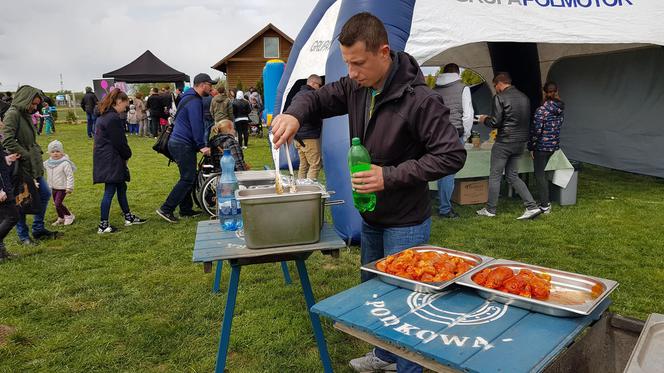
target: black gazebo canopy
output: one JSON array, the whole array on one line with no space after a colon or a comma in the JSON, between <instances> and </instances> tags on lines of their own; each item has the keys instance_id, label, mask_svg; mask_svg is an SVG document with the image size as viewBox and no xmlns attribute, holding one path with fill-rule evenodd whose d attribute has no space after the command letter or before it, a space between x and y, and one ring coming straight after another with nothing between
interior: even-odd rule
<instances>
[{"instance_id":1,"label":"black gazebo canopy","mask_svg":"<svg viewBox=\"0 0 664 373\"><path fill-rule=\"evenodd\" d=\"M142 83L165 82L181 83L190 81L190 77L187 75L170 67L158 58L148 50L130 63L125 66L113 71L103 74L103 78L113 78L117 81L129 83Z\"/></svg>"}]
</instances>

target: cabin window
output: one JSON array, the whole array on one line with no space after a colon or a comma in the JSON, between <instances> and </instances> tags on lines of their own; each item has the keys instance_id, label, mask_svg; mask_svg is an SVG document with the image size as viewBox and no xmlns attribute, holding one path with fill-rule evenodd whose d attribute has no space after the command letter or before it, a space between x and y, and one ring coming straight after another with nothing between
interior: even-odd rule
<instances>
[{"instance_id":1,"label":"cabin window","mask_svg":"<svg viewBox=\"0 0 664 373\"><path fill-rule=\"evenodd\" d=\"M267 58L279 58L279 38L277 37L264 37L264 57Z\"/></svg>"}]
</instances>

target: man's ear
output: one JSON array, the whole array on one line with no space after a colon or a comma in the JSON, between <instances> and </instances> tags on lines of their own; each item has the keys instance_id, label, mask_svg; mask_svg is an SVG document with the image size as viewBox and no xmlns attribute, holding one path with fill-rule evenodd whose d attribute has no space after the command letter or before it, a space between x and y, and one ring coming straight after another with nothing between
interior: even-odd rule
<instances>
[{"instance_id":1,"label":"man's ear","mask_svg":"<svg viewBox=\"0 0 664 373\"><path fill-rule=\"evenodd\" d=\"M379 53L382 57L386 57L389 58L390 52L390 47L387 43L379 48Z\"/></svg>"}]
</instances>

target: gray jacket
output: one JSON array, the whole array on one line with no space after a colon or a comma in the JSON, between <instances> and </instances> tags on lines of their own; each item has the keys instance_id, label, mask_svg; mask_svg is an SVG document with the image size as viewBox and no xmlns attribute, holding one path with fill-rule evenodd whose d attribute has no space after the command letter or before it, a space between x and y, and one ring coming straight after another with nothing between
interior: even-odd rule
<instances>
[{"instance_id":1,"label":"gray jacket","mask_svg":"<svg viewBox=\"0 0 664 373\"><path fill-rule=\"evenodd\" d=\"M492 110L492 114L483 123L488 127L498 129L496 142L508 143L527 142L529 135L530 119L531 115L530 110L530 102L527 96L521 92L514 86L510 86L502 92L495 95L493 99Z\"/></svg>"}]
</instances>

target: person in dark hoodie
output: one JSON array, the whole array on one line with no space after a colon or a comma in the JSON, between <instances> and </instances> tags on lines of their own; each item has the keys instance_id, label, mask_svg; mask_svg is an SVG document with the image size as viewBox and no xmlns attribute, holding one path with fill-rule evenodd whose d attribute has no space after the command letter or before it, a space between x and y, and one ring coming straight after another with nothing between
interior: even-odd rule
<instances>
[{"instance_id":1,"label":"person in dark hoodie","mask_svg":"<svg viewBox=\"0 0 664 373\"><path fill-rule=\"evenodd\" d=\"M94 126L96 119L95 110L98 100L91 87L86 87L85 90L86 92L82 99L80 103L81 108L85 111L86 115L87 125L87 134L90 139L94 136Z\"/></svg>"},{"instance_id":2,"label":"person in dark hoodie","mask_svg":"<svg viewBox=\"0 0 664 373\"><path fill-rule=\"evenodd\" d=\"M317 180L322 165L321 160L321 148L320 139L322 122L319 117L312 116L311 123L303 123L297 133L297 137L302 140L303 145L295 141L295 146L298 152L300 163L298 173L298 179L303 179L307 178L313 180ZM322 85L322 80L320 76L313 74L308 77L306 84L302 86L297 94L301 94L319 89Z\"/></svg>"},{"instance_id":3,"label":"person in dark hoodie","mask_svg":"<svg viewBox=\"0 0 664 373\"><path fill-rule=\"evenodd\" d=\"M365 12L352 16L343 26L338 38L343 59L348 67L348 75L317 90L297 95L287 110L273 120L272 128L276 148L293 139L302 123L311 123L311 117L318 116L325 118L348 114L350 138L358 137L370 153L373 163L370 171L352 174L352 187L358 193L376 193L377 201L375 211L362 213L363 222L361 236L361 260L363 264L429 241L432 203L429 196L428 183L459 171L465 162L466 152L459 140L458 133L449 120L449 110L443 103L442 97L427 86L417 61L407 53L391 51L385 26L375 15ZM351 360L350 365L355 371L394 370L394 364L399 372L422 372L422 367L379 348L375 349L363 357ZM362 281L371 278L362 272Z\"/></svg>"},{"instance_id":4,"label":"person in dark hoodie","mask_svg":"<svg viewBox=\"0 0 664 373\"><path fill-rule=\"evenodd\" d=\"M200 215L200 211L193 210L193 202L191 194L195 182L197 155L198 151L209 156L210 150L206 144L202 97L209 95L213 85L217 83L210 78L208 74L201 73L195 76L193 89L189 89L184 93L176 114L172 133L169 139L168 148L178 167L180 177L177 183L173 187L166 200L155 212L161 217L170 223L175 223L179 220L174 214L175 209L179 206L181 217L192 217Z\"/></svg>"},{"instance_id":5,"label":"person in dark hoodie","mask_svg":"<svg viewBox=\"0 0 664 373\"><path fill-rule=\"evenodd\" d=\"M100 223L97 230L99 234L113 233L118 230L109 224L110 209L113 198L117 192L117 198L123 213L125 226L144 224L146 220L140 218L132 213L127 202L127 183L130 179L128 161L132 155L124 130L124 122L119 113L124 113L129 103L129 97L119 89L114 88L102 101L99 105L100 116L96 123L95 140L93 154L93 183L104 183L105 187L100 209Z\"/></svg>"},{"instance_id":6,"label":"person in dark hoodie","mask_svg":"<svg viewBox=\"0 0 664 373\"><path fill-rule=\"evenodd\" d=\"M14 255L7 252L4 240L11 230L17 223L19 219L19 212L15 202L14 187L12 183L10 166L21 156L18 153L7 155L3 147L0 144L0 262L11 258Z\"/></svg>"},{"instance_id":7,"label":"person in dark hoodie","mask_svg":"<svg viewBox=\"0 0 664 373\"><path fill-rule=\"evenodd\" d=\"M536 111L533 118L533 123L530 129L528 148L534 161L534 171L539 194L539 208L546 214L550 213L551 209L549 194L549 185L545 173L545 168L552 154L560 148L560 133L564 120L564 110L565 106L560 98L557 83L549 81L543 87L543 103Z\"/></svg>"},{"instance_id":8,"label":"person in dark hoodie","mask_svg":"<svg viewBox=\"0 0 664 373\"><path fill-rule=\"evenodd\" d=\"M11 106L5 114L4 121L5 126L2 130L3 139L2 144L8 153L12 154L17 153L20 157L18 165L20 176L24 181L33 180L38 186L40 201L40 210L34 217L32 228L33 238L37 240L57 238L61 233L47 230L44 225L44 217L51 195L50 188L44 177L44 171L42 157L43 151L36 141L36 130L32 123L31 116L42 103L44 95L42 90L26 85L19 88L16 93ZM30 238L30 233L26 221L26 214L20 212L19 219L16 228L20 243L27 245L34 245L35 241Z\"/></svg>"}]
</instances>

